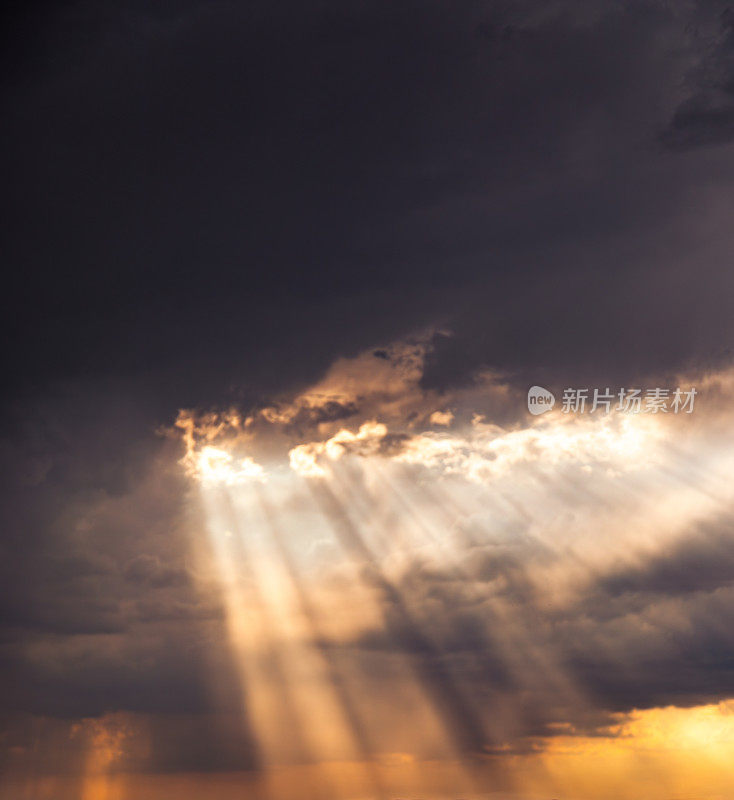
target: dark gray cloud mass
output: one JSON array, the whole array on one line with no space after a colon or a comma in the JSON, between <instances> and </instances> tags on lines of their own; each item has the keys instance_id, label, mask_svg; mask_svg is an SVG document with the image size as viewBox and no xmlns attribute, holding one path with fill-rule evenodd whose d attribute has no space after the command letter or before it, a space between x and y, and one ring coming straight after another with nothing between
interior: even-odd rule
<instances>
[{"instance_id":1,"label":"dark gray cloud mass","mask_svg":"<svg viewBox=\"0 0 734 800\"><path fill-rule=\"evenodd\" d=\"M23 385L73 375L145 374L156 391L207 399L232 385L283 383L324 367L332 356L441 318L461 332L455 346L467 369L485 361L509 368L554 366L651 369L693 358L717 359L728 348L729 242L726 190L730 162L725 148L672 148L681 139L703 145L725 142L730 63L730 15L717 4L482 3L324 4L314 9L295 4L172 3L157 13L140 4L33 6L18 15L4 83L7 117L3 132L7 209L5 319L10 370ZM601 336L616 346L596 347Z\"/></svg>"},{"instance_id":2,"label":"dark gray cloud mass","mask_svg":"<svg viewBox=\"0 0 734 800\"><path fill-rule=\"evenodd\" d=\"M454 332L436 335L423 383L427 388L461 385L481 367L494 368L516 382L582 379L611 383L721 364L731 358L733 278L734 27L732 12L721 3L587 2L203 3L183 0L162 5L78 2L22 4L6 19L0 145L3 175L2 313L6 390L1 404L0 695L9 729L22 739L24 714L72 719L118 711L199 715L231 707L239 692L222 645L222 611L216 601L203 602L183 553L192 529L176 446L157 433L183 407L254 403L314 379L334 360L429 325ZM670 703L705 702L734 693L734 640L722 621L734 573L728 517L686 539L669 556L606 574L560 620L535 605L522 571L527 552L471 552L470 567L486 583L501 575L551 650L561 652L579 683L598 699L599 718L577 724L602 725L609 711ZM465 680L482 697L516 690L455 578L422 573L418 563L400 590L413 599L431 597L432 628ZM232 768L258 760L246 730L226 736L246 748L200 747L202 737L184 726L144 768ZM643 640L628 620L682 594L687 598L676 637L663 626ZM537 735L570 710L539 701L548 688L539 686L517 731ZM451 705L434 652L414 655L432 688ZM392 647L378 630L349 645L359 651ZM625 671L604 658L607 635L628 657ZM392 633L410 650L410 619L399 614ZM223 699L210 696L205 677L219 673ZM323 412L330 421L352 412L334 405Z\"/></svg>"}]
</instances>

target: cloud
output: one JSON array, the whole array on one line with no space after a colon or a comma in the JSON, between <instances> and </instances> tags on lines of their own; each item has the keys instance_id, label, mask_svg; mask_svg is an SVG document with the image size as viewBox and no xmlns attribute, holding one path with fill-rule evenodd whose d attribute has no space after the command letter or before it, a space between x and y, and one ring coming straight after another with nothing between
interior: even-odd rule
<instances>
[{"instance_id":1,"label":"cloud","mask_svg":"<svg viewBox=\"0 0 734 800\"><path fill-rule=\"evenodd\" d=\"M137 4L78 4L36 16L36 45L15 52L14 77L4 90L19 97L2 147L11 195L8 260L16 279L6 293L5 316L18 344L8 355L19 389L59 379L124 375L170 405L205 405L242 394L249 402L309 381L336 359L427 325L450 325L457 335L438 352L429 379L441 384L461 380L483 364L495 369L604 370L676 368L691 360L716 359L728 329L727 274L713 265L731 249L728 226L711 224L727 211L726 194L709 195L712 182L727 174L727 154L661 154L657 136L670 121L670 136L688 139L718 113L725 129L729 24L686 5L645 2L629 5L530 2L449 9L439 3L379 7L331 2L314 16L296 4L256 3L248 13L231 4L177 4L166 12L141 11ZM711 84L715 102L681 81L701 62ZM684 312L695 317L696 336L667 334ZM90 299L82 303L74 288L81 283ZM689 303L691 283L702 301ZM102 279L101 262L114 279Z\"/></svg>"},{"instance_id":2,"label":"cloud","mask_svg":"<svg viewBox=\"0 0 734 800\"><path fill-rule=\"evenodd\" d=\"M676 109L668 126L660 135L661 142L672 149L683 149L729 143L734 137L734 17L729 7L719 11L718 18L710 20L702 13L698 24L692 27L691 36L703 43L703 53L699 55L689 74L690 93Z\"/></svg>"},{"instance_id":3,"label":"cloud","mask_svg":"<svg viewBox=\"0 0 734 800\"><path fill-rule=\"evenodd\" d=\"M132 559L126 566L124 572L125 579L132 583L158 588L163 588L185 584L188 580L188 576L185 570L164 564L155 556L142 554Z\"/></svg>"},{"instance_id":4,"label":"cloud","mask_svg":"<svg viewBox=\"0 0 734 800\"><path fill-rule=\"evenodd\" d=\"M398 367L406 343L339 362L322 381L278 402L279 414L266 414L243 435L215 414L201 414L186 438L190 461L210 441L239 452L266 452L261 439L279 439L266 465L267 483L244 484L233 492L231 504L248 524L249 538L268 537L268 525L278 526L278 553L290 551L288 573L304 596L319 597L317 617L336 605L345 609L343 627L294 634L306 651L315 642L352 664L344 680L366 686L357 675L369 665L380 674L385 701L375 713L390 728L392 693L405 690L405 668L461 752L535 752L571 729L576 735L607 736L617 714L654 706L705 704L727 697L731 642L722 614L734 582L733 566L725 556L732 532L728 509L732 497L727 484L731 371L674 378L674 385L699 387L693 414L565 414L559 408L539 419L527 415L524 394L494 375L479 373L462 388L438 389L422 382L431 343L427 338L406 373ZM356 411L349 418L292 427L293 410L321 395L326 385L336 395L353 397ZM461 726L448 709L464 709L469 697L483 699ZM510 423L502 426L471 409L493 408ZM263 491L271 498L267 525L255 499ZM329 545L307 557L298 538ZM438 431L434 409L455 408ZM227 412L253 421L260 412ZM237 617L240 598L224 612ZM389 746L408 747L408 741L392 741Z\"/></svg>"},{"instance_id":5,"label":"cloud","mask_svg":"<svg viewBox=\"0 0 734 800\"><path fill-rule=\"evenodd\" d=\"M596 735L637 706L715 702L731 690L730 575L731 362L731 19L714 5L563 3L409 4L328 3L315 14L296 3L183 3L160 13L125 4L73 4L23 17L2 87L9 115L0 150L7 182L6 390L0 415L3 525L0 547L0 698L9 712L1 742L6 763L22 751L20 772L83 771L86 755L119 741L128 749L110 769L235 769L326 757L333 763L399 752L421 759L541 750L570 730ZM674 378L701 387L700 410L688 419L527 419L524 395L528 385L671 385ZM206 488L192 479L209 469Z\"/></svg>"},{"instance_id":6,"label":"cloud","mask_svg":"<svg viewBox=\"0 0 734 800\"><path fill-rule=\"evenodd\" d=\"M15 557L34 584L8 577L4 585L8 622L3 658L4 698L19 731L28 717L95 720L122 713L149 747L126 755L130 769L176 769L190 759L195 735L184 730L158 745L154 734L172 713L207 718L217 747L201 749L195 761L203 769L315 759L310 729L299 716L306 684L329 712L323 751L341 759L354 747L366 757L381 752L411 752L425 758L457 748L462 753L540 752L564 730L596 736L633 707L715 702L727 692L731 643L724 620L733 576L725 555L730 532L728 487L731 371L674 378L677 386L695 382L700 392L692 415L527 415L524 392L494 372L479 369L464 385L440 389L424 381L435 336L430 332L339 360L312 384L255 404L221 411L184 411L152 448L132 441L117 412L81 415L79 407L52 405L53 433L37 440L34 456L51 465L30 485L13 472L17 451L5 450L8 485L45 501L9 507L18 524ZM397 708L409 719L424 719L418 738L394 723ZM223 472L212 469L197 483L199 457L213 453ZM75 432L74 449L67 447L69 419ZM364 709L364 697L380 697Z\"/></svg>"}]
</instances>

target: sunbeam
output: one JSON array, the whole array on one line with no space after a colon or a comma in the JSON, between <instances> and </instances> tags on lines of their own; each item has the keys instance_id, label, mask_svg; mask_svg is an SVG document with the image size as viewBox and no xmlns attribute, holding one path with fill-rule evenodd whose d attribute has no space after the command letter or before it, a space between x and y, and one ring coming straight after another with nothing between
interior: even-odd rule
<instances>
[{"instance_id":1,"label":"sunbeam","mask_svg":"<svg viewBox=\"0 0 734 800\"><path fill-rule=\"evenodd\" d=\"M523 427L504 430L475 417L468 425L448 419L446 431L400 429L369 419L354 431L343 427L319 440L289 442L285 459L263 445L267 430L243 436L243 426L183 419L188 451L183 463L199 485L218 568L232 651L246 700L242 709L256 744L263 776L309 763L312 783L303 790L314 796L336 796L327 776L336 763L359 765L367 797L386 798L396 789L394 761L455 764L453 791L470 797L489 789L520 793L532 784L502 763L502 755L552 754L559 736L604 736L616 723L614 706L599 710L598 695L634 679L628 657L613 636L619 581L632 581L657 552L683 546L690 529L718 519L732 506L732 490L726 478L734 463L729 444L691 426L671 440L671 422L625 414L571 419L557 412ZM580 602L600 625L581 649L563 623L576 615ZM655 604L629 609L646 625L662 612ZM582 677L588 663L603 664L592 681ZM628 646L645 649L634 632ZM608 599L594 596L608 586ZM583 631L584 615L574 624Z\"/></svg>"}]
</instances>

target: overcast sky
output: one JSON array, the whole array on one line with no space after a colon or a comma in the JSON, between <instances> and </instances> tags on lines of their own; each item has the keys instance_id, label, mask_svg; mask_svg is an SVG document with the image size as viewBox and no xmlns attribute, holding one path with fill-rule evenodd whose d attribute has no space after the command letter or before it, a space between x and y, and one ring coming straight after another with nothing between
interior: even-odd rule
<instances>
[{"instance_id":1,"label":"overcast sky","mask_svg":"<svg viewBox=\"0 0 734 800\"><path fill-rule=\"evenodd\" d=\"M4 709L0 761L20 774L84 773L84 749L67 726L120 713L141 716L161 745L119 767L144 772L252 769L262 763L255 731L225 721L243 687L224 631L231 612L191 552L192 531L203 524L172 428L180 412L271 407L296 409L282 429L260 428L250 444L271 455L377 418L400 434L450 407L460 428L477 412L508 431L527 425L521 403L526 387L674 385L675 376L725 375L732 359L734 282L734 12L720 2L581 0L493 2L247 2L172 0L168 2L27 2L3 12L0 148L3 175L2 302L5 389L1 400L0 695ZM542 626L533 647L563 655L569 679L585 695L549 703L553 689L503 678L499 643L487 634L500 608L462 610L462 581L417 567L376 579L392 611L378 621L351 621L350 645L363 652L418 651L415 684L422 686L463 752L500 745L498 728L465 712L453 687L516 711L511 747L569 721L588 732L633 709L718 702L731 695L734 648L716 592L732 583L731 509L718 494L716 508L688 517L690 535L661 540L632 565L610 556L589 570L599 580L550 611L534 583L538 559L567 568L561 548L514 518L505 524L520 538L490 566L461 539L464 566L479 584L501 571L516 625ZM725 430L723 377L705 426L683 442L666 429L689 484L716 494L722 463L704 460ZM650 652L631 616L663 596L689 621L710 616L721 622L675 642L662 622L658 650ZM616 489L563 474L577 519L617 501ZM467 654L454 680L420 666L439 652ZM378 452L404 459L414 440L387 438ZM617 671L601 643L615 638L630 667ZM433 613L439 642L427 645L418 620ZM628 498L629 505L657 531L668 523ZM338 532L340 512L316 492L316 503ZM485 444L461 428L456 447L482 450ZM308 386L334 395L336 405L312 405ZM419 363L406 379L402 355L413 347ZM615 507L615 524L627 531L631 521ZM542 491L532 501L561 513ZM443 594L440 614L425 598ZM353 669L370 672L370 655Z\"/></svg>"}]
</instances>

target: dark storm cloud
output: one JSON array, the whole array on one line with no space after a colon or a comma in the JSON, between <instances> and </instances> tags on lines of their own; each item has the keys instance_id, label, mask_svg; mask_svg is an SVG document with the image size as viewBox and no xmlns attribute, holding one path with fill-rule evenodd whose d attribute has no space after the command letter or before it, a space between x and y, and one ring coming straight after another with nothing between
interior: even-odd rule
<instances>
[{"instance_id":1,"label":"dark storm cloud","mask_svg":"<svg viewBox=\"0 0 734 800\"><path fill-rule=\"evenodd\" d=\"M73 717L116 711L173 712L211 710L204 679L215 663L231 705L237 693L223 652L220 609L194 594L184 552L183 481L176 467L151 475L162 446L154 431L182 407L262 400L264 394L310 381L337 356L383 343L416 326L444 322L456 335L437 337L425 385L456 385L485 363L521 379L524 374L642 374L721 359L731 340L731 157L731 19L714 6L700 10L715 38L692 35L697 16L684 4L507 3L167 3L28 3L7 25L0 149L5 178L2 315L8 389L3 399L0 683L3 705L16 712ZM614 706L719 696L731 683L731 641L716 623L726 611L707 582L726 582L730 562L705 541L697 545L701 577L686 576L697 630L651 654L630 634L626 646L642 667L626 676L593 656L595 639L584 636L585 607L574 608L570 627L533 628L550 639L562 635L580 678ZM497 688L513 682L456 579L415 571L405 595L429 598L440 642L483 694L482 669ZM625 610L649 607L640 594L673 591L681 566L654 564L606 577L600 598L623 622ZM519 552L476 553L475 575L534 607ZM188 728L162 745L159 766L219 764L237 761L194 746L195 734ZM300 423L338 420L354 409L332 403ZM437 695L450 697L430 663L419 667ZM528 700L528 730L542 730L547 719L531 708ZM359 645L390 647L376 631ZM682 683L672 676L676 658L685 666Z\"/></svg>"},{"instance_id":2,"label":"dark storm cloud","mask_svg":"<svg viewBox=\"0 0 734 800\"><path fill-rule=\"evenodd\" d=\"M430 633L432 648L415 647L412 637L397 640L383 629L365 630L351 646L366 652L399 653L408 650L444 689L460 686L488 710L488 729L500 743L512 729L517 738L530 737L521 747L532 746L532 737L563 733L556 725L561 720L578 732L597 733L609 727L612 712L659 706L709 704L728 698L734 686L734 638L728 620L734 589L734 565L731 558L731 519L727 516L687 531L668 553L657 552L625 569L610 566L604 574L590 575L588 585L560 608L551 606L545 588L533 580L533 562L562 558L529 537L507 547L490 544L475 545L465 553L464 574L434 567L427 569L417 560L394 589L413 616L413 626ZM491 711L502 707L512 697L514 719L496 724ZM508 659L507 641L512 642L513 656Z\"/></svg>"},{"instance_id":3,"label":"dark storm cloud","mask_svg":"<svg viewBox=\"0 0 734 800\"><path fill-rule=\"evenodd\" d=\"M3 529L0 600L3 621L1 659L3 709L42 715L85 716L120 709L153 710L206 709L211 706L205 679L214 660L226 674L228 661L221 652L221 612L214 598L203 598L194 587L185 559L190 531L196 531L196 520L187 519L184 500L185 485L175 460L177 452L168 453L133 409L138 407L113 394L68 403L69 394L62 392L23 411L25 431L5 439L2 453Z\"/></svg>"},{"instance_id":4,"label":"dark storm cloud","mask_svg":"<svg viewBox=\"0 0 734 800\"><path fill-rule=\"evenodd\" d=\"M231 386L284 384L309 377L335 356L442 317L457 328L456 349L437 372L450 381L459 364L616 366L639 358L641 369L714 354L725 328L720 295L731 288L713 260L729 244L729 234L717 230L702 268L690 243L667 241L672 229L698 220L691 198L721 169L723 157L699 161L660 155L655 138L679 103L680 83L691 67L691 50L710 51L708 39L697 44L687 27L697 17L685 6L562 3L549 10L538 4L328 4L311 9L295 4L173 4L154 14L147 6L74 3L24 18L5 90L9 115L2 139L8 174L6 323L17 344L9 353L14 375L37 382L55 375L156 371L145 379L157 391L206 402ZM688 306L687 283L696 278L708 309L695 320L703 329L695 341L673 341L664 332ZM592 352L589 343L601 336L619 341ZM680 267L671 275L667 259L682 250ZM642 357L633 343L646 336Z\"/></svg>"},{"instance_id":5,"label":"dark storm cloud","mask_svg":"<svg viewBox=\"0 0 734 800\"><path fill-rule=\"evenodd\" d=\"M662 143L673 149L681 149L726 143L734 139L734 13L731 8L726 8L719 14L718 26L705 18L700 22L706 27L693 29L701 49L689 75L690 93L675 111L669 124L660 137Z\"/></svg>"},{"instance_id":6,"label":"dark storm cloud","mask_svg":"<svg viewBox=\"0 0 734 800\"><path fill-rule=\"evenodd\" d=\"M670 597L674 597L698 591L711 591L734 584L734 553L731 542L734 531L734 520L724 517L714 526L705 526L693 536L686 536L666 554L650 559L643 565L622 568L605 576L599 583L606 595L604 600L608 602L610 596L655 593Z\"/></svg>"}]
</instances>

